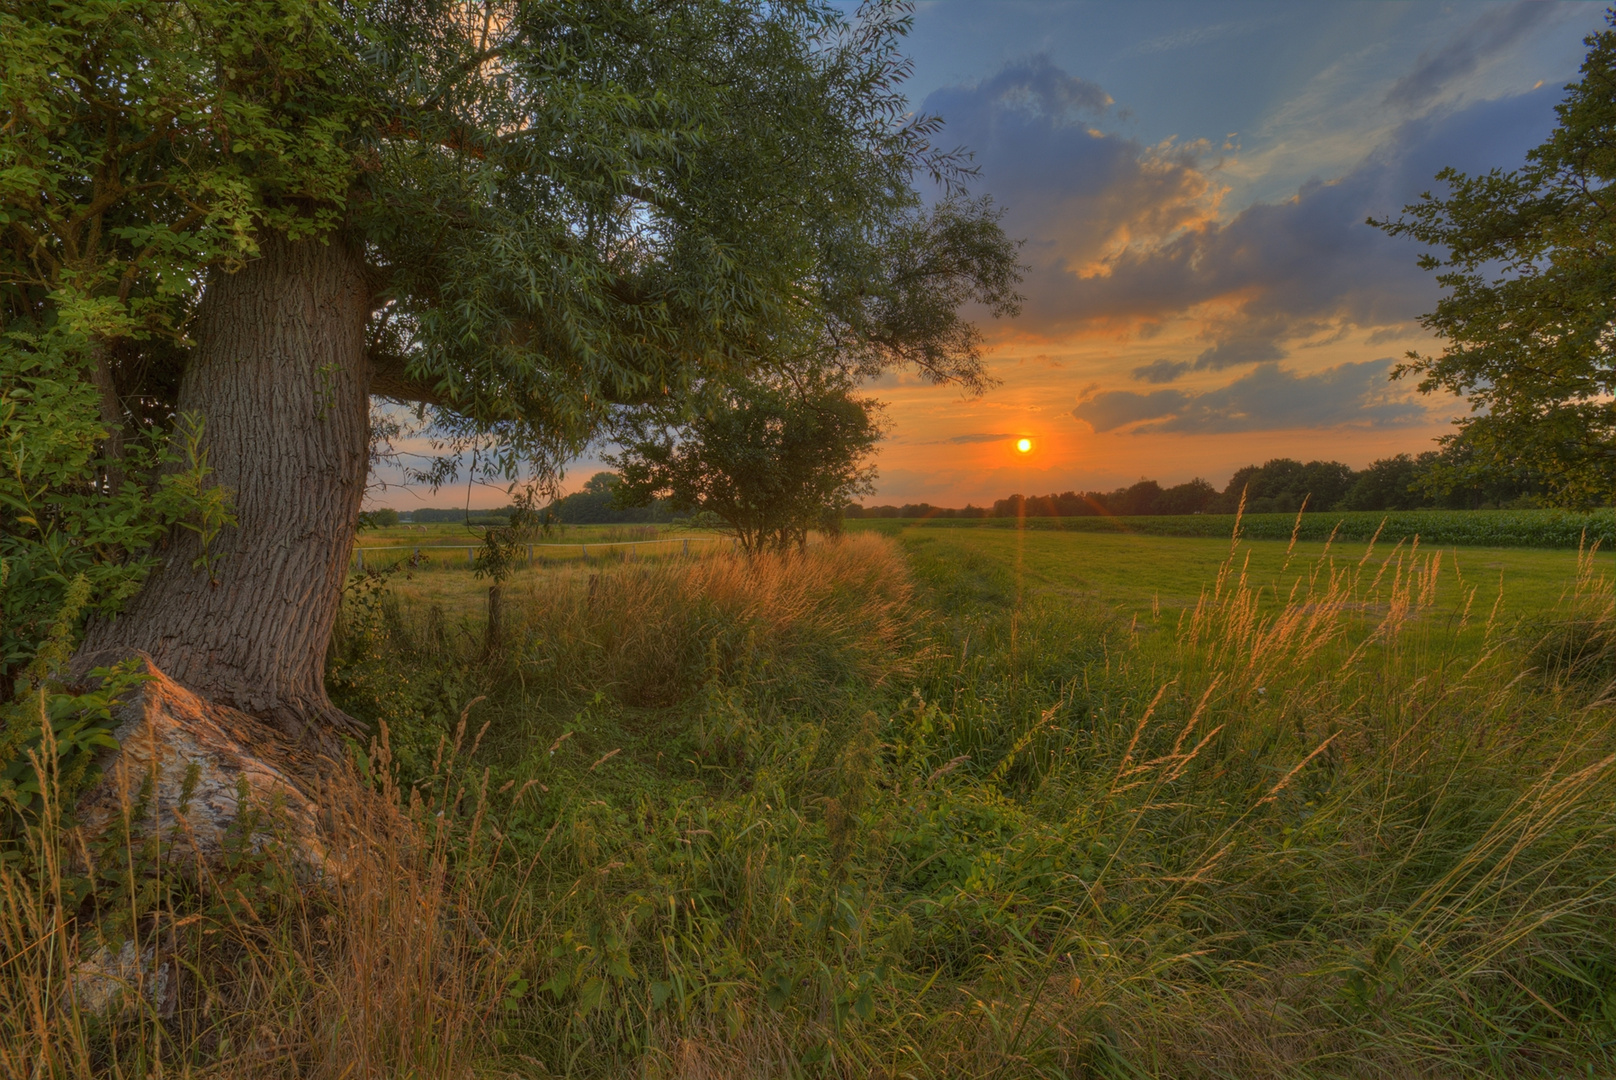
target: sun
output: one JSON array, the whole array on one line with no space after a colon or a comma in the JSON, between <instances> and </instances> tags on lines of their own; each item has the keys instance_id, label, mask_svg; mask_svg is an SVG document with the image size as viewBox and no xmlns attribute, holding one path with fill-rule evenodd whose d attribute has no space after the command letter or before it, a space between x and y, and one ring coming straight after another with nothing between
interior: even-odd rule
<instances>
[{"instance_id":1,"label":"sun","mask_svg":"<svg viewBox=\"0 0 1616 1080\"><path fill-rule=\"evenodd\" d=\"M1020 453L1025 454L1030 452L1032 448L1032 441L1027 438L1020 438L1016 444L1016 448Z\"/></svg>"}]
</instances>

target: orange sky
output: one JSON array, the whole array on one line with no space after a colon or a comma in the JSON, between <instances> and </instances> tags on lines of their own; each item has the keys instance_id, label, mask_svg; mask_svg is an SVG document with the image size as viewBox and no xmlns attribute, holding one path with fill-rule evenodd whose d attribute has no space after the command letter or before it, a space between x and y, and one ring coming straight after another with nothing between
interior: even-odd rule
<instances>
[{"instance_id":1,"label":"orange sky","mask_svg":"<svg viewBox=\"0 0 1616 1080\"><path fill-rule=\"evenodd\" d=\"M1191 332L1176 341L1169 331L1149 339L1097 331L1044 342L1005 332L989 354L989 368L1002 383L980 398L968 398L951 389L926 385L913 378L892 378L874 392L886 404L891 433L877 459L881 475L875 502L931 502L938 505L984 504L1013 492L1039 494L1069 490L1107 490L1147 477L1169 485L1200 476L1221 487L1236 468L1280 456L1339 460L1358 468L1393 453L1425 451L1447 428L1445 415L1456 415L1454 398L1428 399L1430 422L1389 428L1343 425L1216 433L1138 432L1125 428L1098 433L1071 414L1086 390L1132 387L1131 370L1165 355L1194 354L1203 347ZM1364 344L1367 333L1307 349L1310 370L1396 354L1416 346L1429 349L1429 339L1414 326L1395 340ZM1230 380L1220 373L1194 373L1173 384L1187 391L1213 389ZM1407 384L1388 384L1386 394L1405 399L1413 396ZM1018 453L1015 441L1024 436L1034 441L1031 453Z\"/></svg>"},{"instance_id":2,"label":"orange sky","mask_svg":"<svg viewBox=\"0 0 1616 1080\"><path fill-rule=\"evenodd\" d=\"M1199 476L1221 488L1235 469L1281 456L1338 460L1359 468L1382 456L1426 450L1466 406L1452 397L1423 397L1387 375L1408 349L1438 350L1418 321L1441 296L1432 274L1417 268L1418 248L1365 223L1396 216L1448 165L1472 174L1516 167L1554 125L1553 107L1583 58L1582 36L1603 22L1599 5L1384 3L1288 5L1209 0L1196 4L929 3L916 10L911 101L945 122L943 141L970 149L980 173L972 185L1003 208L1005 231L1022 242L1024 310L1014 321L986 324L988 368L1001 383L974 400L898 372L869 389L886 403L890 434L880 449L877 502L987 503L1010 494L1111 489L1147 477L1169 485ZM373 493L374 506L501 505L508 497L502 485L436 492L396 487ZM566 488L577 488L603 465L590 458L569 465ZM1031 454L1015 453L1019 437L1035 441Z\"/></svg>"}]
</instances>

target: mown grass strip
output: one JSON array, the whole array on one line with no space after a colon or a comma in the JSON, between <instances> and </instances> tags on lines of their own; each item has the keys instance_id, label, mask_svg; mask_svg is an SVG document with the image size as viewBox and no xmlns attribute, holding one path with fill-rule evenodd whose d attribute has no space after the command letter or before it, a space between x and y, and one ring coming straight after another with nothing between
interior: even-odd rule
<instances>
[{"instance_id":1,"label":"mown grass strip","mask_svg":"<svg viewBox=\"0 0 1616 1080\"><path fill-rule=\"evenodd\" d=\"M1418 536L1424 544L1503 547L1575 548L1597 542L1607 550L1616 542L1616 512L1605 510L1583 512L1548 509L1527 510L1462 511L1342 512L1302 514L1299 528L1296 514L1254 514L1238 519L1242 537L1250 539L1291 540L1322 541L1334 537L1341 541L1367 541L1374 537L1393 543ZM1178 515L1172 516L952 519L879 519L848 522L850 528L889 532L918 525L933 527L1015 529L1101 533L1125 533L1177 537L1231 537L1238 521L1234 515Z\"/></svg>"}]
</instances>

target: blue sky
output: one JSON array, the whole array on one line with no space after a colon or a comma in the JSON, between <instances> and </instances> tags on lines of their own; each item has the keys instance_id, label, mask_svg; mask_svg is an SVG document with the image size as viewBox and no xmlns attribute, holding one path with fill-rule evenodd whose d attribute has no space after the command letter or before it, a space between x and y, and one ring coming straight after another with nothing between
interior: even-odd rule
<instances>
[{"instance_id":1,"label":"blue sky","mask_svg":"<svg viewBox=\"0 0 1616 1080\"><path fill-rule=\"evenodd\" d=\"M909 43L911 103L947 122L939 142L971 148L980 172L975 188L1000 202L1028 267L1022 316L987 326L998 387L976 400L896 374L874 388L887 404L892 433L881 451L878 501L985 502L1009 493L1114 487L1147 476L1174 483L1199 475L1220 486L1237 467L1277 456L1338 459L1357 467L1396 452L1426 450L1465 406L1455 399L1422 397L1386 376L1398 356L1434 345L1417 320L1438 298L1431 276L1415 267L1417 249L1365 225L1366 216L1394 216L1449 165L1471 172L1517 167L1554 124L1553 108L1582 61L1584 37L1604 26L1604 7L1585 3L1080 3L937 0L917 4ZM399 506L445 503L447 495L392 490L380 501ZM587 459L571 466L568 487L579 485L600 465ZM504 502L503 489L472 492L473 506ZM1031 455L1014 451L1020 437L1034 441Z\"/></svg>"},{"instance_id":2,"label":"blue sky","mask_svg":"<svg viewBox=\"0 0 1616 1080\"><path fill-rule=\"evenodd\" d=\"M1027 303L1020 319L990 328L998 389L974 401L897 376L880 386L894 429L882 455L882 501L982 502L1008 493L1108 487L1148 476L1174 483L1199 475L1221 486L1235 468L1275 456L1338 459L1358 467L1395 452L1425 450L1465 406L1455 399L1422 397L1387 376L1397 357L1434 345L1417 320L1438 298L1434 280L1414 265L1418 250L1367 225L1364 218L1394 216L1449 165L1471 172L1516 167L1554 125L1553 107L1582 62L1584 37L1604 25L1604 8L1587 3L935 3L918 5L912 37L911 101L948 123L942 141L971 147L981 171L977 187L1005 206L1008 231L1025 241ZM1012 436L1033 438L1034 454L1016 454Z\"/></svg>"}]
</instances>

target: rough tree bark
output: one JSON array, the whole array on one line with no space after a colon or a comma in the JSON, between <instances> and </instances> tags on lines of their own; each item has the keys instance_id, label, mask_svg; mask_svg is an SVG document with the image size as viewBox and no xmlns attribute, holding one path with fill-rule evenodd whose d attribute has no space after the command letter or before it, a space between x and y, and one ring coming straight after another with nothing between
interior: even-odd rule
<instances>
[{"instance_id":1,"label":"rough tree bark","mask_svg":"<svg viewBox=\"0 0 1616 1080\"><path fill-rule=\"evenodd\" d=\"M168 538L163 563L119 617L91 627L74 665L80 671L142 652L179 685L208 700L263 719L294 740L334 750L337 732L358 732L355 723L331 704L323 687L324 661L351 550L367 472L369 367L364 350L370 295L361 258L339 238L293 242L265 235L259 257L235 274L218 274L208 284L195 321L197 348L181 383L179 409L202 415L213 480L232 490L238 523L213 541L214 577L191 566L199 551L195 535L178 529Z\"/></svg>"},{"instance_id":2,"label":"rough tree bark","mask_svg":"<svg viewBox=\"0 0 1616 1080\"><path fill-rule=\"evenodd\" d=\"M91 380L97 391L100 418L107 431L102 450L109 462L106 479L109 491L116 492L123 482L123 470L120 463L123 457L125 420L111 363L111 350L105 341L98 340L94 344L90 369Z\"/></svg>"}]
</instances>

